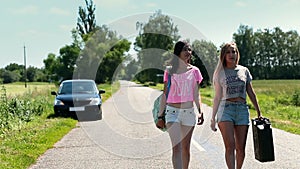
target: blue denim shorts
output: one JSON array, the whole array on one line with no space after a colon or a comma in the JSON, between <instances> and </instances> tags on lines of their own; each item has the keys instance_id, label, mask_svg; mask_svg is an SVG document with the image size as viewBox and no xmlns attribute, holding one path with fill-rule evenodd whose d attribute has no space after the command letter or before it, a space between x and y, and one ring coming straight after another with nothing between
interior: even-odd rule
<instances>
[{"instance_id":1,"label":"blue denim shorts","mask_svg":"<svg viewBox=\"0 0 300 169\"><path fill-rule=\"evenodd\" d=\"M166 117L166 123L172 123L176 122L186 126L195 126L197 121L196 115L194 111L194 108L190 108L186 109L177 108L170 106L167 105L166 108L166 114L165 119Z\"/></svg>"},{"instance_id":2,"label":"blue denim shorts","mask_svg":"<svg viewBox=\"0 0 300 169\"><path fill-rule=\"evenodd\" d=\"M250 125L249 114L249 109L246 103L239 102L221 101L219 105L218 111L217 114L217 122L221 122L226 121L233 122L234 125Z\"/></svg>"}]
</instances>

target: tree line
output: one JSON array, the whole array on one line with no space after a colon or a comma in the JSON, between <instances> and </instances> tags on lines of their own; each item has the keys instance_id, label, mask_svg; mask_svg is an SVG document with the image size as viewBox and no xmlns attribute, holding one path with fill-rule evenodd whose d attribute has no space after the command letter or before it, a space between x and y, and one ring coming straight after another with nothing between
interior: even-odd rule
<instances>
[{"instance_id":1,"label":"tree line","mask_svg":"<svg viewBox=\"0 0 300 169\"><path fill-rule=\"evenodd\" d=\"M98 83L109 83L117 79L136 80L143 83L148 82L162 82L161 76L172 55L172 50L175 42L181 38L178 27L168 15L164 15L160 10L156 11L149 19L147 23L136 21L136 27L138 34L133 43L134 49L137 53L137 57L133 57L128 51L130 50L131 42L114 31L105 25L98 26L96 23L95 12L96 8L92 1L85 0L86 8L79 6L77 24L76 28L71 30L73 40L71 44L63 46L59 51L58 55L50 53L44 61L44 66L41 68L30 67L26 68L26 73L23 65L12 63L0 69L0 82L5 83L9 83L19 81L27 81L31 82L35 81L46 82L52 81L59 82L65 79L80 78L94 79ZM240 64L248 67L255 79L300 79L300 37L296 31L283 32L279 27L255 31L250 26L244 25L240 25L236 33L233 34L232 38L237 44L241 55ZM204 78L202 85L209 85L212 78L212 74L217 63L220 47L216 47L211 41L197 40L197 39L190 43L193 49L193 54L191 63L199 68Z\"/></svg>"},{"instance_id":2,"label":"tree line","mask_svg":"<svg viewBox=\"0 0 300 169\"><path fill-rule=\"evenodd\" d=\"M284 32L278 27L271 29L257 30L259 31L254 32L252 28L245 25L241 25L236 33L233 34L233 40L237 43L241 57L240 64L247 66L250 70L255 79L300 79L300 39L299 35L296 31L292 31Z\"/></svg>"}]
</instances>

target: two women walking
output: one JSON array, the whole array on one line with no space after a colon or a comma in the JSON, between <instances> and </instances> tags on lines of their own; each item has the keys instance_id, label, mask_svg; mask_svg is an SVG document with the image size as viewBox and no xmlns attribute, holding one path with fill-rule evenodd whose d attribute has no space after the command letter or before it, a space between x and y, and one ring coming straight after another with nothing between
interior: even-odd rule
<instances>
[{"instance_id":1,"label":"two women walking","mask_svg":"<svg viewBox=\"0 0 300 169\"><path fill-rule=\"evenodd\" d=\"M260 109L251 83L252 77L250 72L246 67L239 65L239 61L240 57L238 49L235 43L226 43L221 50L219 61L214 73L213 81L215 93L213 104L213 109L210 126L213 131L217 131L216 124L220 130L225 147L225 158L228 169L241 168L245 157L245 148L248 129L250 124L249 117L249 109L246 102L246 96L247 94L256 109L258 117L261 117ZM166 124L172 145L172 163L174 169L187 169L190 161L190 147L192 135L196 124L200 125L203 124L204 119L201 107L201 96L199 92L199 85L203 79L200 70L196 67L190 64L192 52L191 46L186 41L178 41L175 45L172 59L170 65L171 68L165 70L164 75L164 95L161 100L161 105L159 116L165 118ZM170 78L171 84L167 98L166 99L168 81ZM196 107L194 109L194 103Z\"/></svg>"}]
</instances>

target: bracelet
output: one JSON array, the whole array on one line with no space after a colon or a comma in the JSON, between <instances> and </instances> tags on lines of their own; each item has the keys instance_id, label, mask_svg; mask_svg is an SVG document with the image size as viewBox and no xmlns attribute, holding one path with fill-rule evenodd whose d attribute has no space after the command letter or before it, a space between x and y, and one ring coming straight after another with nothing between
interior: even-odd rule
<instances>
[{"instance_id":1,"label":"bracelet","mask_svg":"<svg viewBox=\"0 0 300 169\"><path fill-rule=\"evenodd\" d=\"M158 119L162 119L166 118L162 115L163 116L158 116L157 120Z\"/></svg>"}]
</instances>

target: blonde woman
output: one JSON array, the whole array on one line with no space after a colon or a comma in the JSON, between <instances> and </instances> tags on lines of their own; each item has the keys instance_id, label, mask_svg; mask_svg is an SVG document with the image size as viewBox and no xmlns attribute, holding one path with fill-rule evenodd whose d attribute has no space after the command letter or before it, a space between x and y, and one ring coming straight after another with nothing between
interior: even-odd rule
<instances>
[{"instance_id":1,"label":"blonde woman","mask_svg":"<svg viewBox=\"0 0 300 169\"><path fill-rule=\"evenodd\" d=\"M261 118L260 108L254 91L251 83L252 77L249 70L245 67L238 64L239 63L240 55L237 46L234 42L227 43L222 47L218 65L214 73L213 81L214 85L215 95L213 102L213 109L211 123L211 129L216 132L216 120L217 120L218 126L222 135L225 148L225 158L228 169L242 168L245 156L245 149L248 130L250 124L249 115L249 109L246 103L246 93L256 109L258 117ZM215 119L216 115L217 119Z\"/></svg>"}]
</instances>

